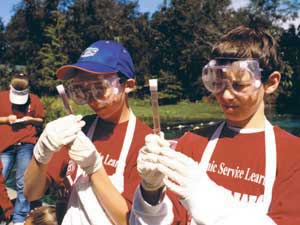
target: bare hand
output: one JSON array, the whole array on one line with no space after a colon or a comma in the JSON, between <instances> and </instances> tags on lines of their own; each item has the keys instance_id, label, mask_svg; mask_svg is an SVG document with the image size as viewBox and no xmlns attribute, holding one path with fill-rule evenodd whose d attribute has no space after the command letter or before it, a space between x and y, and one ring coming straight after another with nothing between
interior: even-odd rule
<instances>
[{"instance_id":1,"label":"bare hand","mask_svg":"<svg viewBox=\"0 0 300 225\"><path fill-rule=\"evenodd\" d=\"M7 117L9 124L13 124L17 119L17 116L15 115L10 115Z\"/></svg>"},{"instance_id":2,"label":"bare hand","mask_svg":"<svg viewBox=\"0 0 300 225\"><path fill-rule=\"evenodd\" d=\"M25 116L22 118L21 119L25 121L29 121L33 119L33 117L29 116Z\"/></svg>"}]
</instances>

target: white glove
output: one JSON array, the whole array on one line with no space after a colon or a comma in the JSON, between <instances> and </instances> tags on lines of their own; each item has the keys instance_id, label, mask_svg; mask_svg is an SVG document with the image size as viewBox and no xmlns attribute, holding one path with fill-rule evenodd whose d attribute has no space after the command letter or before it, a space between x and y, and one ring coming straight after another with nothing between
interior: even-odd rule
<instances>
[{"instance_id":1,"label":"white glove","mask_svg":"<svg viewBox=\"0 0 300 225\"><path fill-rule=\"evenodd\" d=\"M213 224L230 213L227 208L234 203L232 203L233 199L231 195L231 192L216 184L207 176L206 172L201 175L199 164L187 156L179 152L173 150L164 148L166 149L161 149L160 155L158 158L158 168L166 177L164 180L165 185L172 191L179 195L183 204L197 224L203 224L208 225Z\"/></svg>"},{"instance_id":2,"label":"white glove","mask_svg":"<svg viewBox=\"0 0 300 225\"><path fill-rule=\"evenodd\" d=\"M85 124L85 122L81 120L83 116L79 115L78 116L72 115L67 116L63 117L48 123L45 128L38 140L34 148L33 152L35 159L39 162L43 164L47 164L50 160L54 152L58 151L62 146L67 145L71 143L75 140L77 134Z\"/></svg>"},{"instance_id":3,"label":"white glove","mask_svg":"<svg viewBox=\"0 0 300 225\"><path fill-rule=\"evenodd\" d=\"M194 160L179 152L177 152L170 148L165 148L161 150L157 160L158 162L158 168L160 172L167 176L164 181L168 188L169 188L183 199L189 197L190 193L194 188L194 183L201 178L198 177L200 167L198 165Z\"/></svg>"},{"instance_id":4,"label":"white glove","mask_svg":"<svg viewBox=\"0 0 300 225\"><path fill-rule=\"evenodd\" d=\"M95 172L101 168L102 166L102 159L93 143L91 141L83 132L79 132L69 151L69 155L71 159L75 161L85 172L87 174L91 174Z\"/></svg>"},{"instance_id":5,"label":"white glove","mask_svg":"<svg viewBox=\"0 0 300 225\"><path fill-rule=\"evenodd\" d=\"M157 166L157 159L162 147L168 147L170 143L158 135L150 134L145 137L145 146L143 146L140 150L137 160L137 169L139 174L142 178L142 182L141 184L144 189L148 191L153 191L157 190L161 187L164 186L163 181L164 175L160 172L158 171Z\"/></svg>"}]
</instances>

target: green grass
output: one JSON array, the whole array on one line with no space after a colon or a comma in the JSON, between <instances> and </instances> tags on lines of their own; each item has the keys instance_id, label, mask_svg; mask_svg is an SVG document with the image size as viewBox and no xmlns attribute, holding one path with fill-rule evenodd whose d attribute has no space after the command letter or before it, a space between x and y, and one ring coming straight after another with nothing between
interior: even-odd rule
<instances>
[{"instance_id":1,"label":"green grass","mask_svg":"<svg viewBox=\"0 0 300 225\"><path fill-rule=\"evenodd\" d=\"M160 117L162 124L187 123L198 121L206 121L214 119L218 119L223 118L223 114L217 103L207 103L201 102L197 103L193 103L186 101L182 101L177 104L173 105L164 105L159 107ZM62 116L66 115L66 113L61 99L57 97L43 97L42 100L46 109L46 122L50 121ZM135 99L131 98L129 101L130 106L136 115L145 122L150 125L152 125L152 113L151 102L149 99L145 100ZM77 105L74 102L70 101L71 106L73 110L76 114L80 114L84 115L93 114L93 112L88 106L84 105L83 106Z\"/></svg>"},{"instance_id":2,"label":"green grass","mask_svg":"<svg viewBox=\"0 0 300 225\"><path fill-rule=\"evenodd\" d=\"M223 118L223 114L221 110L217 104L198 102L200 103L194 103L186 101L182 101L177 104L173 105L164 105L159 107L160 117L161 123L166 124L179 123L177 122L184 123L188 123L196 121L207 121L213 119L218 119ZM150 99L149 101L144 100L130 99L129 103L136 115L148 124L152 124L152 111Z\"/></svg>"}]
</instances>

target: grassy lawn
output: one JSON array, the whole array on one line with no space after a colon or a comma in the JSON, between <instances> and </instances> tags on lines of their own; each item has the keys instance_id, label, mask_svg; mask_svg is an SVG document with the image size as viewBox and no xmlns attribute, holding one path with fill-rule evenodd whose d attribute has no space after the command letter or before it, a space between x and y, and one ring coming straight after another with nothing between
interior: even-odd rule
<instances>
[{"instance_id":1,"label":"grassy lawn","mask_svg":"<svg viewBox=\"0 0 300 225\"><path fill-rule=\"evenodd\" d=\"M175 105L165 105L159 107L161 122L163 124L186 123L197 121L207 121L213 119L219 119L224 117L221 110L217 104L205 103L201 102L197 103L192 103L187 101L183 101ZM56 97L43 97L42 100L46 109L46 121L50 121L55 119L66 114L61 99ZM136 115L148 124L151 125L152 123L152 111L151 104L150 100L146 100L134 99L131 98L129 103L133 110ZM71 106L73 110L76 114L86 115L94 113L89 107L85 105L82 106L74 104L71 100Z\"/></svg>"},{"instance_id":2,"label":"grassy lawn","mask_svg":"<svg viewBox=\"0 0 300 225\"><path fill-rule=\"evenodd\" d=\"M166 124L179 123L177 122L184 123L188 123L196 121L207 121L213 119L218 119L223 118L223 114L221 110L217 104L212 104L200 102L201 103L194 103L186 101L182 101L177 104L173 105L164 105L159 107L161 123ZM143 100L131 99L130 104L135 114L148 124L152 124L152 113L151 102Z\"/></svg>"}]
</instances>

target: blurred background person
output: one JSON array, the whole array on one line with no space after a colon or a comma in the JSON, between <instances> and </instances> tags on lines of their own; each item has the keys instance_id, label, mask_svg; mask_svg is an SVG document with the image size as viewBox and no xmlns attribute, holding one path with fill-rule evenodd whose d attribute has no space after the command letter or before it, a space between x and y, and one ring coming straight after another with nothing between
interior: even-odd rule
<instances>
[{"instance_id":1,"label":"blurred background person","mask_svg":"<svg viewBox=\"0 0 300 225\"><path fill-rule=\"evenodd\" d=\"M34 145L37 139L37 128L42 126L45 113L43 105L38 96L37 96L29 92L29 80L27 75L21 73L14 75L10 83L9 90L1 91L0 96L1 107L0 110L0 145L1 159L3 166L2 173L6 181L7 179L15 164L16 164L16 186L17 196L14 207L13 218L13 224L23 224L27 215L30 210L30 203L25 198L23 194L24 178L24 172L28 164L31 159Z\"/></svg>"}]
</instances>

